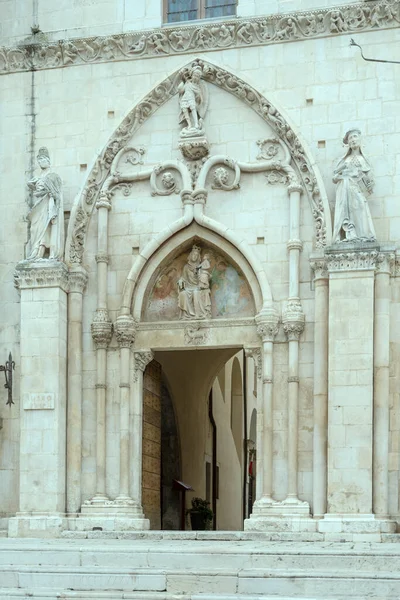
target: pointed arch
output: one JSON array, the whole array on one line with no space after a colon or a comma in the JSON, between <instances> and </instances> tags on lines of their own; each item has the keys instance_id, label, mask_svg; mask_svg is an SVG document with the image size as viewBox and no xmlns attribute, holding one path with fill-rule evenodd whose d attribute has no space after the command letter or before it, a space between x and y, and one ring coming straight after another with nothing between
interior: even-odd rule
<instances>
[{"instance_id":1,"label":"pointed arch","mask_svg":"<svg viewBox=\"0 0 400 600\"><path fill-rule=\"evenodd\" d=\"M270 126L289 149L292 159L297 168L308 196L314 221L315 237L315 246L321 248L331 241L331 221L328 201L322 179L306 144L289 120L266 98L247 82L231 72L203 59L196 59L202 64L204 80L234 95L251 108ZM86 235L90 218L103 185L109 174L112 161L116 155L129 141L142 124L154 114L156 110L176 94L181 78L181 67L153 88L128 114L113 134L104 148L95 160L85 183L73 206L67 237L65 256L68 263L82 263ZM185 65L193 64L193 60Z\"/></svg>"}]
</instances>

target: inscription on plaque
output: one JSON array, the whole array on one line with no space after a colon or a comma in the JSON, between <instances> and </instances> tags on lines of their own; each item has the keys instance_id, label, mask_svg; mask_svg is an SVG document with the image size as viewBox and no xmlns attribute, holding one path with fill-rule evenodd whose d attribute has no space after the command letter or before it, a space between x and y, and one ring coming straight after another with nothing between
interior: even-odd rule
<instances>
[{"instance_id":1,"label":"inscription on plaque","mask_svg":"<svg viewBox=\"0 0 400 600\"><path fill-rule=\"evenodd\" d=\"M30 393L28 394L24 394L24 402L23 406L25 410L54 409L55 405L55 393Z\"/></svg>"}]
</instances>

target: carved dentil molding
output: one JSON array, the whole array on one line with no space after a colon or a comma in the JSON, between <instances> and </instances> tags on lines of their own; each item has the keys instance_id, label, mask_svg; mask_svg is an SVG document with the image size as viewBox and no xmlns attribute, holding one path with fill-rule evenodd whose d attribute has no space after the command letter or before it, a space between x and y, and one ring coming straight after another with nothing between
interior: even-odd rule
<instances>
[{"instance_id":1,"label":"carved dentil molding","mask_svg":"<svg viewBox=\"0 0 400 600\"><path fill-rule=\"evenodd\" d=\"M190 25L155 29L103 37L75 39L10 47L0 47L0 75L18 71L28 71L106 62L134 60L180 54L267 45L344 34L397 27L400 20L399 1L384 1L377 2L365 2L329 8L260 17L212 22L200 25Z\"/></svg>"},{"instance_id":2,"label":"carved dentil molding","mask_svg":"<svg viewBox=\"0 0 400 600\"><path fill-rule=\"evenodd\" d=\"M118 343L121 348L131 348L131 347L135 340L136 333L137 327L137 323L133 317L129 315L120 315L117 319L114 325L114 329L116 338Z\"/></svg>"},{"instance_id":3,"label":"carved dentil molding","mask_svg":"<svg viewBox=\"0 0 400 600\"><path fill-rule=\"evenodd\" d=\"M63 262L46 259L32 261L21 261L16 267L14 274L14 284L17 289L41 288L58 287L68 293L69 287L69 274L67 266Z\"/></svg>"},{"instance_id":4,"label":"carved dentil molding","mask_svg":"<svg viewBox=\"0 0 400 600\"><path fill-rule=\"evenodd\" d=\"M229 71L202 60L196 62L202 65L203 80L216 86L234 95L251 108L267 123L286 148L302 181L297 181L292 167L279 162L269 161L268 167L271 171L269 175L274 175L274 165L283 170L283 174L278 172L279 177L283 176L288 184L301 185L307 191L314 220L316 247L323 248L326 244L326 222L324 208L324 203L313 166L296 134L275 107L254 88ZM181 80L181 71L176 71L148 94L127 116L113 134L107 145L97 159L89 175L82 193L72 213L66 248L66 260L71 263L82 263L85 237L90 217L98 199L109 208L110 202L108 195L101 192L110 173L113 162L118 153L125 148L134 134L147 119L161 106L176 94ZM206 195L202 198L198 195L202 192L196 189L196 202L205 201ZM123 182L118 184L128 189L132 184ZM201 176L199 174L199 187L203 187L200 182ZM199 165L201 171L203 165Z\"/></svg>"},{"instance_id":5,"label":"carved dentil molding","mask_svg":"<svg viewBox=\"0 0 400 600\"><path fill-rule=\"evenodd\" d=\"M109 318L107 309L96 309L91 327L92 337L96 346L96 349L106 349L111 341L113 328L112 324Z\"/></svg>"}]
</instances>

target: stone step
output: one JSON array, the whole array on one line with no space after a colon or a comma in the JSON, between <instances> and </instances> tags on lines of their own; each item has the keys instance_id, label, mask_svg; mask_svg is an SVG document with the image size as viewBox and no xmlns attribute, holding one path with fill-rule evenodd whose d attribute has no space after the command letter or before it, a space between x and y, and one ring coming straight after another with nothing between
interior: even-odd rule
<instances>
[{"instance_id":1,"label":"stone step","mask_svg":"<svg viewBox=\"0 0 400 600\"><path fill-rule=\"evenodd\" d=\"M67 600L278 600L317 600L321 600L321 597L313 596L289 596L238 594L172 594L165 592L135 592L117 591L112 593L99 591L95 592L77 592L70 590L65 590L59 598ZM54 592L45 589L28 592L28 597L26 591L14 588L15 589L0 590L0 599L5 600L10 600L13 598L22 598L25 600L32 598L35 600L55 600ZM348 595L339 595L335 594L334 596L324 596L324 600L348 600ZM350 600L365 600L366 596L352 595ZM371 600L386 600L385 597L370 596Z\"/></svg>"},{"instance_id":2,"label":"stone step","mask_svg":"<svg viewBox=\"0 0 400 600\"><path fill-rule=\"evenodd\" d=\"M76 531L66 530L61 533L61 539L116 539L139 540L145 539L149 541L160 540L178 540L233 541L262 541L287 542L291 541L302 542L324 542L323 534L315 532L257 532L193 531L101 531Z\"/></svg>"},{"instance_id":3,"label":"stone step","mask_svg":"<svg viewBox=\"0 0 400 600\"><path fill-rule=\"evenodd\" d=\"M0 538L7 538L8 536L8 531L6 530L0 530Z\"/></svg>"}]
</instances>

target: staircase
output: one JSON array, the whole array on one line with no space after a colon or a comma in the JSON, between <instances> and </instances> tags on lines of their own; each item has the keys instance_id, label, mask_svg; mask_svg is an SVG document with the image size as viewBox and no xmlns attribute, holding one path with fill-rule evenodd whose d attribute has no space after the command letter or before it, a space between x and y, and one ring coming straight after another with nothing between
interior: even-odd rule
<instances>
[{"instance_id":1,"label":"staircase","mask_svg":"<svg viewBox=\"0 0 400 600\"><path fill-rule=\"evenodd\" d=\"M400 599L400 543L336 543L301 541L270 541L268 534L202 533L203 539L187 539L189 534L161 532L136 533L136 539L107 539L103 532L91 532L92 539L0 539L0 600L17 598L41 600L58 598L80 600L261 600L284 599L319 600L364 600L368 598ZM397 541L398 535L390 540Z\"/></svg>"}]
</instances>

